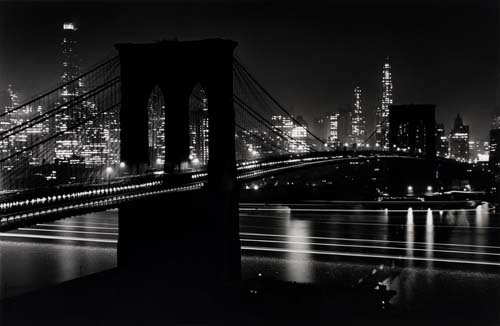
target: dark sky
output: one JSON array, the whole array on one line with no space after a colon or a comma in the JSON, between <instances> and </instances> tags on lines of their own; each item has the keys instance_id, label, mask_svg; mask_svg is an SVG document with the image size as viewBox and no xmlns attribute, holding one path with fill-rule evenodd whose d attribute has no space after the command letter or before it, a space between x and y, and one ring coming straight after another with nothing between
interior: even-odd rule
<instances>
[{"instance_id":1,"label":"dark sky","mask_svg":"<svg viewBox=\"0 0 500 326\"><path fill-rule=\"evenodd\" d=\"M487 138L492 114L499 101L498 39L499 29L497 0L383 0L301 1L241 1L234 2L215 1L157 2L50 2L0 2L0 89L11 83L25 95L46 89L58 81L62 22L75 18L79 27L79 50L85 67L115 53L112 45L118 42L146 42L177 37L181 40L215 37L230 38L239 41L236 54L255 76L295 114L303 114L308 121L319 115L337 110L339 106L351 104L355 85L363 89L367 113L372 116L381 99L381 68L385 57L390 56L393 69L394 99L395 104L433 103L438 105L437 120L445 123L448 131L457 113L462 115L474 138Z\"/></svg>"}]
</instances>

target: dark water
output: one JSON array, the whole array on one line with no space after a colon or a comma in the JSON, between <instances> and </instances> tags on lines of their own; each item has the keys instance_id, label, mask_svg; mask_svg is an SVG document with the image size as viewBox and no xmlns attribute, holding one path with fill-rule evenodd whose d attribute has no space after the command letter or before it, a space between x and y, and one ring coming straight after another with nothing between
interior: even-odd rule
<instances>
[{"instance_id":1,"label":"dark water","mask_svg":"<svg viewBox=\"0 0 500 326\"><path fill-rule=\"evenodd\" d=\"M500 306L500 217L485 204L476 208L449 210L396 210L366 209L359 207L312 203L292 206L240 205L240 235L242 246L243 277L272 276L283 280L318 283L334 283L364 286L375 286L382 284L398 292L390 302L411 311L425 311L444 304L451 309L482 309L497 310ZM116 266L116 246L118 227L117 211L107 211L41 224L0 235L0 297L7 297L111 268Z\"/></svg>"}]
</instances>

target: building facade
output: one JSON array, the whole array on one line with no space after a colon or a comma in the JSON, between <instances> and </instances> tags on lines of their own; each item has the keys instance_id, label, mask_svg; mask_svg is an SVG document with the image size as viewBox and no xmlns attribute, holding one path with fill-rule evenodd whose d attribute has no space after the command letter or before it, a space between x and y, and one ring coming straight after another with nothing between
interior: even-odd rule
<instances>
[{"instance_id":1,"label":"building facade","mask_svg":"<svg viewBox=\"0 0 500 326\"><path fill-rule=\"evenodd\" d=\"M436 126L436 155L440 157L448 157L449 155L449 145L448 138L445 132L445 128L443 123L437 123Z\"/></svg>"},{"instance_id":2,"label":"building facade","mask_svg":"<svg viewBox=\"0 0 500 326\"><path fill-rule=\"evenodd\" d=\"M209 130L208 107L208 100L205 92L202 87L197 87L194 91L197 98L191 97L190 102L190 123L189 127L190 133L190 161L195 166L208 164L209 150Z\"/></svg>"},{"instance_id":3,"label":"building facade","mask_svg":"<svg viewBox=\"0 0 500 326\"><path fill-rule=\"evenodd\" d=\"M458 114L455 120L453 129L450 134L449 142L450 152L450 158L455 159L461 161L468 161L470 157L469 150L469 126L463 124L463 120Z\"/></svg>"},{"instance_id":4,"label":"building facade","mask_svg":"<svg viewBox=\"0 0 500 326\"><path fill-rule=\"evenodd\" d=\"M500 129L493 129L490 131L489 152L489 163L490 169L493 175L496 182L500 182Z\"/></svg>"},{"instance_id":5,"label":"building facade","mask_svg":"<svg viewBox=\"0 0 500 326\"><path fill-rule=\"evenodd\" d=\"M362 95L362 91L360 87L355 87L354 92L354 103L353 107L354 109L352 115L352 139L353 143L357 144L358 146L364 143L366 136L366 122L365 115L363 109Z\"/></svg>"},{"instance_id":6,"label":"building facade","mask_svg":"<svg viewBox=\"0 0 500 326\"><path fill-rule=\"evenodd\" d=\"M310 151L310 147L308 143L308 132L307 127L304 120L300 116L295 119L302 124L297 124L292 118L280 115L273 115L271 118L272 127L279 134L283 135L283 137L276 136L276 144L278 147L285 148L288 152L293 153L306 153Z\"/></svg>"},{"instance_id":7,"label":"building facade","mask_svg":"<svg viewBox=\"0 0 500 326\"><path fill-rule=\"evenodd\" d=\"M376 146L382 149L389 149L388 143L389 121L389 106L393 104L393 87L391 71L391 66L389 61L389 57L387 57L382 70L382 97L381 106L377 107L376 114Z\"/></svg>"},{"instance_id":8,"label":"building facade","mask_svg":"<svg viewBox=\"0 0 500 326\"><path fill-rule=\"evenodd\" d=\"M398 151L407 152L413 154L420 154L424 155L428 158L435 158L436 154L436 142L435 137L436 133L435 129L436 125L435 118L435 105L427 104L422 105L390 105L390 113L389 146L392 151Z\"/></svg>"}]
</instances>

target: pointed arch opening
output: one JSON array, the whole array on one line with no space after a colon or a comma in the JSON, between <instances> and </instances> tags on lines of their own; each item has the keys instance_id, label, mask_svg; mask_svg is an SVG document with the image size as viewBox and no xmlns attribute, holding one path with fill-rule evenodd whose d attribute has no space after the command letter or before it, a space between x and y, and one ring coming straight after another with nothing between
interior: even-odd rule
<instances>
[{"instance_id":1,"label":"pointed arch opening","mask_svg":"<svg viewBox=\"0 0 500 326\"><path fill-rule=\"evenodd\" d=\"M158 171L163 171L165 160L165 100L162 92L159 86L154 86L150 94L147 105L148 115L148 141L149 163L149 170Z\"/></svg>"}]
</instances>

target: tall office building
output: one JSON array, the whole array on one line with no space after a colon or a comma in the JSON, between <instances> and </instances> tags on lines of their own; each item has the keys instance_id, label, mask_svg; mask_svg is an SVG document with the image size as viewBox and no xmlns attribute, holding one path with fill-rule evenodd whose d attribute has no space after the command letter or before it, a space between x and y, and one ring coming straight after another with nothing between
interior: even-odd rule
<instances>
[{"instance_id":1,"label":"tall office building","mask_svg":"<svg viewBox=\"0 0 500 326\"><path fill-rule=\"evenodd\" d=\"M63 39L61 43L62 59L62 67L61 82L68 82L76 78L80 73L80 64L78 55L76 38L78 29L74 22L67 22L63 24ZM63 87L63 97L79 96L82 85L82 80L78 83L71 83L70 85Z\"/></svg>"},{"instance_id":2,"label":"tall office building","mask_svg":"<svg viewBox=\"0 0 500 326\"><path fill-rule=\"evenodd\" d=\"M381 106L377 107L376 116L376 146L377 146L383 149L388 149L389 116L389 105L393 105L393 99L392 94L393 88L391 72L391 66L389 62L389 57L387 57L382 70L382 97Z\"/></svg>"},{"instance_id":3,"label":"tall office building","mask_svg":"<svg viewBox=\"0 0 500 326\"><path fill-rule=\"evenodd\" d=\"M324 143L328 143L329 131L329 117L327 114L326 116L315 118L311 130L313 133L322 139Z\"/></svg>"},{"instance_id":4,"label":"tall office building","mask_svg":"<svg viewBox=\"0 0 500 326\"><path fill-rule=\"evenodd\" d=\"M362 95L362 91L360 87L355 87L354 92L354 109L352 115L352 134L353 142L358 145L362 144L365 140L366 121L363 110Z\"/></svg>"},{"instance_id":5,"label":"tall office building","mask_svg":"<svg viewBox=\"0 0 500 326\"><path fill-rule=\"evenodd\" d=\"M117 111L110 111L102 113L99 119L93 119L73 129L71 128L84 119L96 116L101 108L89 99L76 104L64 111L55 115L51 128L53 132L65 132L56 139L55 152L53 156L48 159L71 164L82 164L89 166L116 165L119 161L119 124ZM87 91L83 79L76 80L81 73L77 38L78 28L74 22L67 22L63 24L61 48L61 58L62 68L61 81L68 84L63 87L61 95L61 104L69 103Z\"/></svg>"},{"instance_id":6,"label":"tall office building","mask_svg":"<svg viewBox=\"0 0 500 326\"><path fill-rule=\"evenodd\" d=\"M208 106L208 100L205 91L200 87L194 89L194 91L200 100L193 98L191 99L190 110L190 123L189 127L190 131L190 160L193 165L205 165L208 163L209 153L209 129Z\"/></svg>"},{"instance_id":7,"label":"tall office building","mask_svg":"<svg viewBox=\"0 0 500 326\"><path fill-rule=\"evenodd\" d=\"M457 116L454 123L454 127L450 134L449 146L450 148L450 157L457 160L464 161L469 160L469 126L463 124L463 121L459 114Z\"/></svg>"},{"instance_id":8,"label":"tall office building","mask_svg":"<svg viewBox=\"0 0 500 326\"><path fill-rule=\"evenodd\" d=\"M341 142L339 138L339 119L340 115L339 113L335 113L327 116L328 126L328 133L329 133L327 142L329 146L335 148L339 148L341 144Z\"/></svg>"},{"instance_id":9,"label":"tall office building","mask_svg":"<svg viewBox=\"0 0 500 326\"><path fill-rule=\"evenodd\" d=\"M388 134L389 140L389 146L392 151L399 151L425 155L427 158L434 159L436 156L436 142L435 138L436 134L435 109L435 105L431 104L426 104L416 105L413 104L409 105L392 105L389 107L390 111L390 129Z\"/></svg>"},{"instance_id":10,"label":"tall office building","mask_svg":"<svg viewBox=\"0 0 500 326\"><path fill-rule=\"evenodd\" d=\"M448 138L446 135L444 125L443 123L437 123L436 126L436 155L440 157L447 157L448 155L449 149L449 145Z\"/></svg>"},{"instance_id":11,"label":"tall office building","mask_svg":"<svg viewBox=\"0 0 500 326\"><path fill-rule=\"evenodd\" d=\"M165 104L163 95L159 87L154 87L149 98L147 107L148 109L148 138L149 156L150 166L154 169L159 169L164 166L165 158Z\"/></svg>"},{"instance_id":12,"label":"tall office building","mask_svg":"<svg viewBox=\"0 0 500 326\"><path fill-rule=\"evenodd\" d=\"M338 138L342 144L349 146L352 142L352 110L350 106L339 106L338 127Z\"/></svg>"},{"instance_id":13,"label":"tall office building","mask_svg":"<svg viewBox=\"0 0 500 326\"><path fill-rule=\"evenodd\" d=\"M490 131L489 154L489 162L490 168L493 174L495 182L500 182L500 129L493 129Z\"/></svg>"},{"instance_id":14,"label":"tall office building","mask_svg":"<svg viewBox=\"0 0 500 326\"><path fill-rule=\"evenodd\" d=\"M76 107L56 114L51 127L55 133L65 132L64 134L56 139L55 152L55 160L61 162L82 162L78 158L79 154L77 150L81 142L81 135L78 130L73 130L67 131L68 129L78 117L74 116L75 114L82 115L82 110ZM76 35L78 30L75 23L66 21L63 25L63 38L61 44L61 57L62 69L61 80L64 84L75 79L80 73L79 59L77 53L77 46ZM70 102L75 98L80 95L83 84L80 80L79 82L70 83L62 88L61 98L62 104Z\"/></svg>"}]
</instances>

